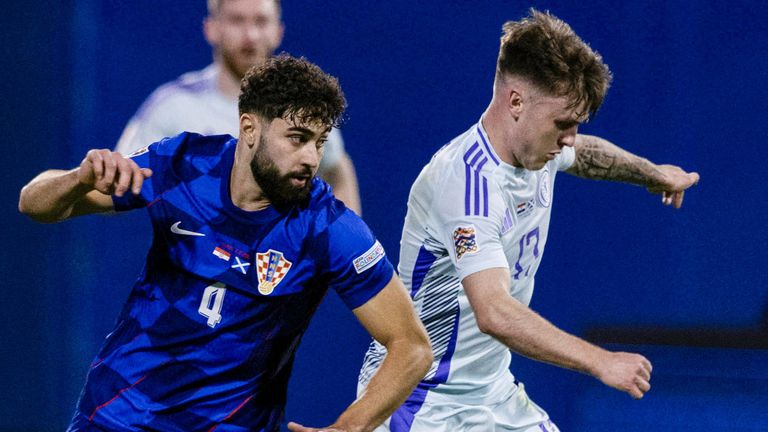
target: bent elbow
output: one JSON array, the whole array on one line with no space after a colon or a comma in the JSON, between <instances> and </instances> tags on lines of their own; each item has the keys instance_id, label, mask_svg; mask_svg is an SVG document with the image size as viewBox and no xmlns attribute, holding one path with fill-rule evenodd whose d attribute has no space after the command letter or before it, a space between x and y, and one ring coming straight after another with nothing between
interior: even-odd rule
<instances>
[{"instance_id":1,"label":"bent elbow","mask_svg":"<svg viewBox=\"0 0 768 432\"><path fill-rule=\"evenodd\" d=\"M25 186L20 193L18 204L18 211L22 214L30 218L35 221L40 222L45 222L37 213L31 203L27 193L27 189Z\"/></svg>"},{"instance_id":2,"label":"bent elbow","mask_svg":"<svg viewBox=\"0 0 768 432\"><path fill-rule=\"evenodd\" d=\"M476 320L478 328L482 333L495 337L499 334L500 322L494 318L489 314L476 314Z\"/></svg>"},{"instance_id":3,"label":"bent elbow","mask_svg":"<svg viewBox=\"0 0 768 432\"><path fill-rule=\"evenodd\" d=\"M434 358L432 348L428 340L426 343L422 343L413 351L414 359L414 363L418 368L420 372L419 375L424 376L427 372L432 364Z\"/></svg>"},{"instance_id":4,"label":"bent elbow","mask_svg":"<svg viewBox=\"0 0 768 432\"><path fill-rule=\"evenodd\" d=\"M54 223L59 221L61 219L50 217L52 216L39 212L38 210L33 204L25 192L26 186L20 194L18 205L18 211L22 214L39 223Z\"/></svg>"}]
</instances>

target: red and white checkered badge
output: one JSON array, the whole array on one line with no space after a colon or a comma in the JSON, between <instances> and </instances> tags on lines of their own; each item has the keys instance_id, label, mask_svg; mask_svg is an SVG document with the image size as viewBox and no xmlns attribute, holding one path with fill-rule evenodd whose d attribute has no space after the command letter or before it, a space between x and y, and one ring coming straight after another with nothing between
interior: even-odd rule
<instances>
[{"instance_id":1,"label":"red and white checkered badge","mask_svg":"<svg viewBox=\"0 0 768 432\"><path fill-rule=\"evenodd\" d=\"M271 249L264 253L257 253L256 258L258 282L259 280L258 291L264 295L268 295L272 293L274 289L283 279L293 264L284 258L283 253Z\"/></svg>"}]
</instances>

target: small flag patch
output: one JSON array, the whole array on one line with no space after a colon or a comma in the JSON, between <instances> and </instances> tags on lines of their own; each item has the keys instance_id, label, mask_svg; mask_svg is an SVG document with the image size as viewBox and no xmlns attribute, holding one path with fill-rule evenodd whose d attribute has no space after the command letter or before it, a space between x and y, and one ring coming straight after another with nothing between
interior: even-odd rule
<instances>
[{"instance_id":1,"label":"small flag patch","mask_svg":"<svg viewBox=\"0 0 768 432\"><path fill-rule=\"evenodd\" d=\"M213 250L212 254L223 260L228 261L230 260L231 256L231 254L227 251L219 247L217 247Z\"/></svg>"}]
</instances>

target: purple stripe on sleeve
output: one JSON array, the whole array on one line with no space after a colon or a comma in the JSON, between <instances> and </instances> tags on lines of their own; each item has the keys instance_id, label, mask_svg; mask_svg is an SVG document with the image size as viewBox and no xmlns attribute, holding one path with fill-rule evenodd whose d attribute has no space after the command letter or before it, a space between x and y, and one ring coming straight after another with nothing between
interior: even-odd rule
<instances>
[{"instance_id":1,"label":"purple stripe on sleeve","mask_svg":"<svg viewBox=\"0 0 768 432\"><path fill-rule=\"evenodd\" d=\"M482 179L483 191L483 216L488 217L489 210L488 197L488 189L487 180L484 176Z\"/></svg>"},{"instance_id":2,"label":"purple stripe on sleeve","mask_svg":"<svg viewBox=\"0 0 768 432\"><path fill-rule=\"evenodd\" d=\"M474 175L474 194L475 198L474 207L474 215L480 215L480 179L479 172L475 170Z\"/></svg>"},{"instance_id":3,"label":"purple stripe on sleeve","mask_svg":"<svg viewBox=\"0 0 768 432\"><path fill-rule=\"evenodd\" d=\"M465 215L470 215L470 201L471 193L470 195L471 187L471 171L469 165L465 165L465 175L466 179L465 188Z\"/></svg>"}]
</instances>

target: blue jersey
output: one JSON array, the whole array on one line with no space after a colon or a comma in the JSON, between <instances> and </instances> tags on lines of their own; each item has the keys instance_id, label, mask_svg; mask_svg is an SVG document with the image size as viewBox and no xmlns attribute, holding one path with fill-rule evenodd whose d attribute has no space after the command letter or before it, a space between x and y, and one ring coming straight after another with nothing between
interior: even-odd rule
<instances>
[{"instance_id":1,"label":"blue jersey","mask_svg":"<svg viewBox=\"0 0 768 432\"><path fill-rule=\"evenodd\" d=\"M295 351L310 319L328 288L333 288L349 308L361 306L378 293L393 277L393 269L367 225L332 195L328 185L315 178L308 202L282 211L272 206L251 213L233 205L228 188L237 140L227 136L206 136L184 133L135 152L133 159L139 166L153 169L153 176L146 181L140 194L112 198L118 211L147 207L155 235L144 267L116 324L90 369L70 430L244 431L277 431L283 416L287 386Z\"/></svg>"}]
</instances>

